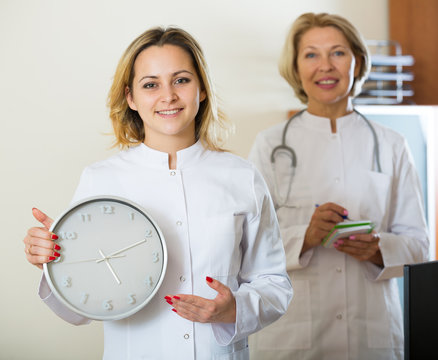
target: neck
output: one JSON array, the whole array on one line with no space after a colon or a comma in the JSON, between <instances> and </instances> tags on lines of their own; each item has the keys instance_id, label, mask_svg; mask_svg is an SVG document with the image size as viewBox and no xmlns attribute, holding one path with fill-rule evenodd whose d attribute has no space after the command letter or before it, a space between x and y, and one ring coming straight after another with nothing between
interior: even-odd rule
<instances>
[{"instance_id":1,"label":"neck","mask_svg":"<svg viewBox=\"0 0 438 360\"><path fill-rule=\"evenodd\" d=\"M349 96L343 101L339 101L335 103L331 104L312 103L309 100L307 111L312 114L317 116L324 117L330 119L331 128L332 134L337 132L336 120L341 117L353 112L353 107L352 100Z\"/></svg>"},{"instance_id":2,"label":"neck","mask_svg":"<svg viewBox=\"0 0 438 360\"><path fill-rule=\"evenodd\" d=\"M144 144L151 148L168 154L169 169L176 169L177 163L177 152L193 145L196 141L194 136L190 138L185 137L171 136L156 136L150 137L146 136L145 139Z\"/></svg>"}]
</instances>

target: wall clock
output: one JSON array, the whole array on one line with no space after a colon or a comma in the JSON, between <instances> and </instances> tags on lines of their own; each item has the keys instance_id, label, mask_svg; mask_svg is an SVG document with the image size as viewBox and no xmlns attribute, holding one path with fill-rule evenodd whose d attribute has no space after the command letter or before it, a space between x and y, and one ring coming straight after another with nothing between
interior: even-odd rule
<instances>
[{"instance_id":1,"label":"wall clock","mask_svg":"<svg viewBox=\"0 0 438 360\"><path fill-rule=\"evenodd\" d=\"M138 205L123 198L111 196L98 196L84 199L68 208L52 225L50 231L58 235L58 242L61 247L61 256L56 260L44 265L44 272L51 290L58 299L71 310L90 319L101 320L117 320L130 316L144 307L151 300L158 290L164 278L167 264L167 250L164 238L158 226L148 214Z\"/></svg>"}]
</instances>

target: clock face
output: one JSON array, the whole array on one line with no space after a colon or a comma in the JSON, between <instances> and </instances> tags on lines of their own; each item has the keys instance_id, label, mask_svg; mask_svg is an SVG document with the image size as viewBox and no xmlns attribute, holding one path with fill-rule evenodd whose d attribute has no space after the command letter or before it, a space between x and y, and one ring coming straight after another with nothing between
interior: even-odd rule
<instances>
[{"instance_id":1,"label":"clock face","mask_svg":"<svg viewBox=\"0 0 438 360\"><path fill-rule=\"evenodd\" d=\"M141 207L127 200L115 197L91 197L74 205L62 214L52 225L51 230L60 238L56 241L61 247L59 259L44 265L44 271L50 287L57 298L74 312L89 318L99 320L114 320L128 317L142 308L150 301L157 291L163 280L167 263L167 252L163 235L157 226Z\"/></svg>"}]
</instances>

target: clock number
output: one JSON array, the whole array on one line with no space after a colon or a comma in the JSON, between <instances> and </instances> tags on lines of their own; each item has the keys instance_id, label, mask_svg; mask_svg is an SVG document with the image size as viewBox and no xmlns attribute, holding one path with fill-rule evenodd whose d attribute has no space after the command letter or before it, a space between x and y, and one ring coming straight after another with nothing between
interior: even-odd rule
<instances>
[{"instance_id":1,"label":"clock number","mask_svg":"<svg viewBox=\"0 0 438 360\"><path fill-rule=\"evenodd\" d=\"M152 237L152 230L148 229L147 228L145 235L146 238Z\"/></svg>"},{"instance_id":2,"label":"clock number","mask_svg":"<svg viewBox=\"0 0 438 360\"><path fill-rule=\"evenodd\" d=\"M145 284L150 287L153 287L154 286L154 282L152 278L152 276L150 276L145 279Z\"/></svg>"},{"instance_id":3,"label":"clock number","mask_svg":"<svg viewBox=\"0 0 438 360\"><path fill-rule=\"evenodd\" d=\"M80 301L82 304L86 304L88 300L89 294L85 293L82 293Z\"/></svg>"},{"instance_id":4,"label":"clock number","mask_svg":"<svg viewBox=\"0 0 438 360\"><path fill-rule=\"evenodd\" d=\"M135 213L134 212L130 212L129 215L130 220L134 221L133 220L135 219Z\"/></svg>"},{"instance_id":5,"label":"clock number","mask_svg":"<svg viewBox=\"0 0 438 360\"><path fill-rule=\"evenodd\" d=\"M108 301L104 301L102 305L103 309L107 310L108 311L114 310L113 309L112 300L106 300Z\"/></svg>"},{"instance_id":6,"label":"clock number","mask_svg":"<svg viewBox=\"0 0 438 360\"><path fill-rule=\"evenodd\" d=\"M102 213L105 214L114 214L114 207L109 205L102 205L101 208Z\"/></svg>"},{"instance_id":7,"label":"clock number","mask_svg":"<svg viewBox=\"0 0 438 360\"><path fill-rule=\"evenodd\" d=\"M152 261L155 263L159 261L159 253L157 252L153 252L152 255Z\"/></svg>"},{"instance_id":8,"label":"clock number","mask_svg":"<svg viewBox=\"0 0 438 360\"><path fill-rule=\"evenodd\" d=\"M65 276L62 278L61 285L64 287L71 287L71 281L72 281L71 277L67 276Z\"/></svg>"},{"instance_id":9,"label":"clock number","mask_svg":"<svg viewBox=\"0 0 438 360\"><path fill-rule=\"evenodd\" d=\"M135 294L129 294L128 297L128 304L132 305L136 303Z\"/></svg>"},{"instance_id":10,"label":"clock number","mask_svg":"<svg viewBox=\"0 0 438 360\"><path fill-rule=\"evenodd\" d=\"M83 222L87 222L91 221L91 214L86 213L83 213L79 214L81 219Z\"/></svg>"},{"instance_id":11,"label":"clock number","mask_svg":"<svg viewBox=\"0 0 438 360\"><path fill-rule=\"evenodd\" d=\"M60 234L61 239L66 240L73 240L77 238L77 234L76 232L68 231L62 231L64 232L60 232L59 236Z\"/></svg>"}]
</instances>

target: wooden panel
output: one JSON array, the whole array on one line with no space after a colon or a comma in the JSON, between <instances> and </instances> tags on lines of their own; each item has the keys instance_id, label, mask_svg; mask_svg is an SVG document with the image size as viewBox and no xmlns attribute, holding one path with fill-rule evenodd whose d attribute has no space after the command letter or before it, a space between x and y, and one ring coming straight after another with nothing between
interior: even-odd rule
<instances>
[{"instance_id":1,"label":"wooden panel","mask_svg":"<svg viewBox=\"0 0 438 360\"><path fill-rule=\"evenodd\" d=\"M438 59L438 0L389 0L389 27L390 39L398 41L401 44L403 53L409 55L413 55L415 60L415 64L412 68L415 78L412 84L415 94L412 99L416 104L423 105L438 105L438 67L435 60Z\"/></svg>"}]
</instances>

